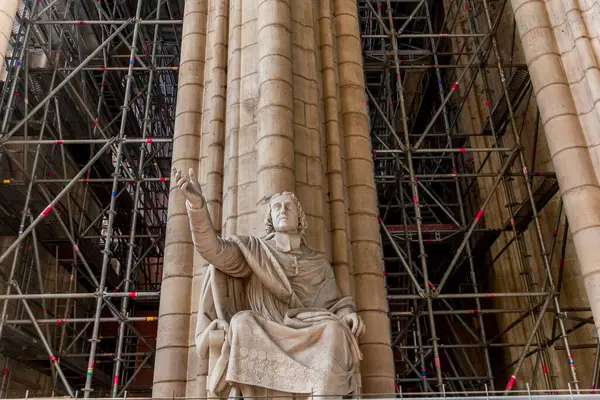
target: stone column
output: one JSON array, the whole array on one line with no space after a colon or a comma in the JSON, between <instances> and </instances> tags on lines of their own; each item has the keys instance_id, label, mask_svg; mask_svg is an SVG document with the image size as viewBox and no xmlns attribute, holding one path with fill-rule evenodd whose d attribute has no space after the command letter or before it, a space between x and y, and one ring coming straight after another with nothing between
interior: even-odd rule
<instances>
[{"instance_id":1,"label":"stone column","mask_svg":"<svg viewBox=\"0 0 600 400\"><path fill-rule=\"evenodd\" d=\"M9 40L11 36L14 23L19 4L19 0L4 0L0 2L0 77L0 81L5 80L5 58L8 48Z\"/></svg>"},{"instance_id":2,"label":"stone column","mask_svg":"<svg viewBox=\"0 0 600 400\"><path fill-rule=\"evenodd\" d=\"M258 97L257 120L258 126L256 143L257 153L257 197L259 209L261 212L273 193L284 191L295 191L293 111L291 20L290 0L258 0L257 38L258 42Z\"/></svg>"},{"instance_id":3,"label":"stone column","mask_svg":"<svg viewBox=\"0 0 600 400\"><path fill-rule=\"evenodd\" d=\"M224 234L264 234L263 220L267 200L275 193L287 190L295 191L303 205L309 224L307 242L314 250L326 252L330 246L326 221L328 217L325 205L324 140L321 127L319 80L320 76L317 66L317 34L314 27L317 10L312 1L244 0L241 6L241 37L241 56L239 78L235 69L229 81L228 94L228 117L225 169L225 195L223 219ZM237 67L237 60L231 61L233 67Z\"/></svg>"},{"instance_id":4,"label":"stone column","mask_svg":"<svg viewBox=\"0 0 600 400\"><path fill-rule=\"evenodd\" d=\"M190 300L192 296L192 284L194 251L184 199L180 191L171 189L169 197L167 226L156 349L153 393L153 397L185 396L186 392L188 348L188 334L190 327ZM207 0L185 0L178 92L172 162L172 166L187 173L188 169L198 167L200 151L200 131L202 116L207 9Z\"/></svg>"},{"instance_id":5,"label":"stone column","mask_svg":"<svg viewBox=\"0 0 600 400\"><path fill-rule=\"evenodd\" d=\"M240 108L241 72L242 60L241 56L242 48L242 0L230 0L229 34L226 103L226 123L224 163L223 202L223 214L230 216L236 215L237 210L238 153L240 126ZM222 218L222 234L227 235L237 234L237 227L236 220L231 218Z\"/></svg>"},{"instance_id":6,"label":"stone column","mask_svg":"<svg viewBox=\"0 0 600 400\"><path fill-rule=\"evenodd\" d=\"M306 240L311 249L329 255L344 294L350 294L355 282L358 309L367 324L367 336L362 340L364 392L393 392L393 362L389 342L389 323L386 312L370 144L366 113L356 6L352 1L336 1L335 9L331 0L210 0L210 6L195 3L195 10L202 10L204 19L201 34L208 33L206 52L207 73L199 74L194 97L188 107L201 110L203 84L205 106L203 123L200 128L201 111L196 114L195 134L202 130L200 177L216 228L226 237L232 235L265 235L263 221L268 199L275 193L287 190L296 192L307 215L309 225ZM180 324L171 329L181 329L185 326L194 332L199 281L205 266L198 256L194 261L194 284L191 286L191 246L185 248L185 279L180 281L181 293L163 292L163 296L187 296L192 305L182 305L176 311L188 319L187 325ZM187 367L187 396L204 396L206 365L200 365L193 348L194 333L189 332L189 352L180 355ZM176 207L187 225L183 201L175 197ZM349 273L352 262L356 267L356 279L350 279ZM156 368L172 371L174 364L160 365ZM177 270L167 259L164 271ZM169 396L175 391L171 387L159 393ZM178 380L182 374L171 372L172 379ZM197 41L204 50L204 36ZM338 91L338 73L342 89Z\"/></svg>"},{"instance_id":7,"label":"stone column","mask_svg":"<svg viewBox=\"0 0 600 400\"><path fill-rule=\"evenodd\" d=\"M202 124L200 162L198 167L199 173L199 179L213 226L219 236L221 232L221 217L223 194L223 172L225 133L226 91L227 83L228 44L229 24L229 0L209 0L208 13L205 69L204 82L204 110L202 116ZM205 317L198 320L198 298L208 264L196 251L194 255L193 281L192 286L190 328L188 358L188 383L187 390L188 396L194 396L198 393L205 394L207 370L208 366L201 363L196 354L195 341L195 333L197 324L203 327L207 326L212 322Z\"/></svg>"},{"instance_id":8,"label":"stone column","mask_svg":"<svg viewBox=\"0 0 600 400\"><path fill-rule=\"evenodd\" d=\"M323 118L326 145L327 167L326 165L329 191L329 206L331 222L332 263L338 284L343 293L349 296L352 292L352 287L350 279L350 270L349 243L347 203L346 170L342 133L342 128L339 118L340 109L339 104L338 86L339 80L336 59L333 8L330 0L318 1L318 14L322 79L323 83L323 92L322 97L324 113Z\"/></svg>"},{"instance_id":9,"label":"stone column","mask_svg":"<svg viewBox=\"0 0 600 400\"><path fill-rule=\"evenodd\" d=\"M569 222L570 229L597 329L600 328L600 255L598 251L600 240L600 188L597 175L597 138L600 127L598 121L598 102L593 99L600 95L600 78L597 67L590 58L577 56L591 50L590 43L595 46L597 53L599 48L597 33L592 29L588 38L579 15L581 11L575 6L576 2L554 0L545 2L530 0L512 0L515 18L522 42L545 131L545 135L560 188ZM586 112L582 109L585 104L592 105ZM590 7L589 14L597 12L597 8ZM552 29L560 23L562 29ZM573 80L578 74L581 79L577 81ZM588 73L588 67L595 70Z\"/></svg>"},{"instance_id":10,"label":"stone column","mask_svg":"<svg viewBox=\"0 0 600 400\"><path fill-rule=\"evenodd\" d=\"M394 393L394 372L393 357L390 345L389 322L385 295L376 198L370 137L365 102L364 80L357 7L355 0L334 0L338 64L340 79L340 93L343 123L349 204L351 247L354 267L355 295L358 310L367 325L367 333L361 340L361 347L364 357L361 367L364 393Z\"/></svg>"}]
</instances>

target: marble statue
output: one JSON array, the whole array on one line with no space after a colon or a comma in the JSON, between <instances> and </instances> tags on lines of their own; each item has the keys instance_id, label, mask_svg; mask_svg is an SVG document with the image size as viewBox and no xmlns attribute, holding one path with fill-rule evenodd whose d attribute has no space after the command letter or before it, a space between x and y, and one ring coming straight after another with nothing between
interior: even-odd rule
<instances>
[{"instance_id":1,"label":"marble statue","mask_svg":"<svg viewBox=\"0 0 600 400\"><path fill-rule=\"evenodd\" d=\"M206 350L206 336L209 331L216 329L225 331L225 339L220 355L208 377L206 385L209 394L223 398L234 393L247 397L281 392L285 395L322 395L339 396L358 393L360 382L358 367L362 358L357 339L365 333L365 326L356 312L353 298L342 295L326 256L308 248L303 236L307 228L306 217L296 196L288 191L271 196L265 221L266 236L233 236L227 239L219 238L215 233L199 183L191 169L187 177L174 169L176 186L184 193L195 248L210 265L205 275L200 295L196 333L196 346L201 358Z\"/></svg>"}]
</instances>

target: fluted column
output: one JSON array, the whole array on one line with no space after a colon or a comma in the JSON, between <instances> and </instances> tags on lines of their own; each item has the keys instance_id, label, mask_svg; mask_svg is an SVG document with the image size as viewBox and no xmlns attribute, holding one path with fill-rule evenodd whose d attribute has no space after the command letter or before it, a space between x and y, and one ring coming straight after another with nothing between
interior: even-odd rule
<instances>
[{"instance_id":1,"label":"fluted column","mask_svg":"<svg viewBox=\"0 0 600 400\"><path fill-rule=\"evenodd\" d=\"M181 191L173 189L174 184L172 181L169 197L168 213L160 304L155 361L153 397L185 396L186 391L188 348L188 335L190 327L190 321L194 251L184 199ZM189 168L197 169L200 155L200 129L202 117L202 100L204 85L204 70L207 12L207 0L185 0L178 91L172 161L172 166L187 173Z\"/></svg>"},{"instance_id":2,"label":"fluted column","mask_svg":"<svg viewBox=\"0 0 600 400\"><path fill-rule=\"evenodd\" d=\"M355 295L358 310L367 325L367 332L360 342L364 357L361 366L361 372L363 380L363 393L394 393L394 368L389 333L389 322L385 295L376 198L370 137L365 103L364 80L356 1L352 0L335 0L335 22L341 105L344 135L350 223L351 247L354 267Z\"/></svg>"},{"instance_id":3,"label":"fluted column","mask_svg":"<svg viewBox=\"0 0 600 400\"><path fill-rule=\"evenodd\" d=\"M302 204L307 217L309 228L306 236L307 244L314 250L322 252L330 256L331 247L329 237L329 213L326 207L327 181L325 175L326 166L324 129L320 85L321 78L319 62L319 34L316 24L318 9L317 2L310 0L305 1L291 1L292 39L291 46L292 56L293 104L293 121L295 164L295 191Z\"/></svg>"},{"instance_id":4,"label":"fluted column","mask_svg":"<svg viewBox=\"0 0 600 400\"><path fill-rule=\"evenodd\" d=\"M4 81L5 67L5 59L8 48L9 40L11 36L14 23L19 4L19 0L2 0L0 3L0 81Z\"/></svg>"},{"instance_id":5,"label":"fluted column","mask_svg":"<svg viewBox=\"0 0 600 400\"><path fill-rule=\"evenodd\" d=\"M199 179L213 225L217 234L221 234L221 217L223 194L223 172L225 132L226 95L227 79L229 16L229 0L209 0L208 14L204 86L204 109L202 117L201 147L199 169ZM188 378L187 396L205 395L206 391L206 377L208 370L208 360L201 360L196 356L195 339L197 322L202 327L208 326L211 321L198 315L198 296L209 263L195 251L194 260L191 306L188 364L187 374Z\"/></svg>"},{"instance_id":6,"label":"fluted column","mask_svg":"<svg viewBox=\"0 0 600 400\"><path fill-rule=\"evenodd\" d=\"M258 130L256 143L257 153L257 197L259 209L263 209L272 194L286 190L295 191L293 110L291 23L290 0L258 0L257 36L258 40L258 89L259 93L257 113Z\"/></svg>"},{"instance_id":7,"label":"fluted column","mask_svg":"<svg viewBox=\"0 0 600 400\"><path fill-rule=\"evenodd\" d=\"M597 329L600 328L600 254L597 247L600 242L600 188L594 166L598 164L595 139L600 129L593 100L590 112L582 112L582 105L586 103L588 95L597 96L600 80L597 71L583 74L586 65L578 65L572 61L579 51L586 53L586 44L578 39L590 39L576 28L582 28L573 2L563 2L556 0L545 2L533 0L512 0L515 18L526 57L552 160L559 184L574 244ZM581 71L582 80L570 82L569 75L574 73L573 69ZM562 27L559 31L552 28L551 19ZM598 50L598 36L594 39ZM569 38L568 31L574 29Z\"/></svg>"},{"instance_id":8,"label":"fluted column","mask_svg":"<svg viewBox=\"0 0 600 400\"><path fill-rule=\"evenodd\" d=\"M226 103L226 125L224 161L223 204L223 214L227 216L236 215L237 211L238 151L240 127L240 109L241 71L242 61L241 57L242 47L242 0L230 0L229 34ZM237 227L236 220L231 218L222 218L222 232L226 237L237 233Z\"/></svg>"},{"instance_id":9,"label":"fluted column","mask_svg":"<svg viewBox=\"0 0 600 400\"><path fill-rule=\"evenodd\" d=\"M345 181L345 163L342 136L341 138L342 128L339 118L338 73L336 61L333 7L330 0L318 1L318 14L322 79L323 83L323 92L322 96L324 113L323 117L327 162L327 175L329 191L329 205L331 222L332 262L336 279L343 293L347 295L351 295L349 244L347 202L347 197Z\"/></svg>"}]
</instances>

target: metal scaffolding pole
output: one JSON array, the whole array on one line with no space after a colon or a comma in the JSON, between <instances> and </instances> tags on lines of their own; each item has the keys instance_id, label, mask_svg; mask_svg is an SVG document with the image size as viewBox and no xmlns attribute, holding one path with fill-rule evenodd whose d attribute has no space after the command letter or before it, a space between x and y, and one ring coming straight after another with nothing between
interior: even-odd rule
<instances>
[{"instance_id":1,"label":"metal scaffolding pole","mask_svg":"<svg viewBox=\"0 0 600 400\"><path fill-rule=\"evenodd\" d=\"M574 390L579 391L566 334L589 322L589 307L581 307L582 316L567 316L557 304L559 295L550 270L560 216L556 220L550 254L546 249L539 220L541 207L533 189L533 179L551 181L557 179L553 173L538 173L532 168L513 171L514 163L526 167L521 136L528 133L524 122L517 122L517 108L533 99L529 80L524 80L520 94L513 93L515 83L503 74L506 67L522 71L527 66L500 58L497 37L506 1L494 2L465 0L444 2L359 0L362 45L364 50L366 94L370 105L375 177L378 191L389 307L394 324L392 345L399 353L396 369L410 375L419 362L426 378L426 367L433 367L440 391L440 378L466 376L465 388L493 388L504 373L491 362L489 348L523 348L519 343L496 343L499 338L519 326L526 330L532 346L537 346L534 353L519 350L525 360L530 354L539 354L530 383L534 386L536 377L543 377L547 390L557 389L549 350L559 348L546 338L545 316L555 319L554 326L561 329L557 340L563 340ZM485 237L499 238L505 235L506 239L485 263L489 266L506 260L500 256L510 251L522 281L509 292L491 293L484 287L485 271L478 272L482 255L490 252L491 241L484 250L480 245ZM460 365L461 358L447 351L447 360L438 361L435 348L446 349L448 332L455 332L452 341L459 349L478 348L482 357L476 366L477 374ZM493 201L503 203L509 217L503 226L493 228L483 218L484 208ZM485 115L480 132L468 135L462 125L480 96L486 105L480 109ZM545 267L539 278L532 268L533 262L526 233L531 223L541 251L537 259ZM517 314L508 324L489 331L489 316ZM526 307L502 308L490 299L523 300ZM412 378L403 378L401 373L398 381L420 391L428 390ZM520 201L516 194L516 181L523 182L526 193ZM492 92L491 75L500 77L500 92ZM428 272L425 295L414 281L423 277ZM419 256L425 268L416 269L411 260L413 255ZM491 178L484 194L478 194L478 185ZM534 159L539 125L536 121L534 135ZM446 255L445 260L435 253L438 248ZM421 323L422 318L430 322L423 331ZM563 277L562 266L558 273L559 287ZM574 327L566 330L567 321L573 321ZM413 346L404 344L412 336ZM472 361L462 352L467 364ZM485 165L493 160L498 166ZM514 141L504 141L510 134ZM414 207L404 208L409 201ZM482 160L472 167L473 160ZM419 198L419 191L428 194ZM487 225L476 229L477 223Z\"/></svg>"},{"instance_id":2,"label":"metal scaffolding pole","mask_svg":"<svg viewBox=\"0 0 600 400\"><path fill-rule=\"evenodd\" d=\"M123 142L120 140L124 137L129 107L129 100L131 95L132 83L134 78L132 68L133 68L137 47L138 35L140 27L139 20L141 14L142 0L137 0L136 17L129 62L129 68L122 109L122 115L121 124L118 136L119 140L114 169L114 178L112 188L110 205L108 213L108 220L104 242L103 259L98 292L102 292L105 290L108 266L110 260L114 218L116 214L116 195L118 188L118 178L120 171L123 153ZM96 310L95 319L93 326L90 351L84 391L84 398L90 398L92 390L92 379L94 371L95 359L95 354L97 347L100 325L100 318L102 302L99 297L96 302Z\"/></svg>"},{"instance_id":3,"label":"metal scaffolding pole","mask_svg":"<svg viewBox=\"0 0 600 400\"><path fill-rule=\"evenodd\" d=\"M5 293L0 298L8 307L0 326L20 330L38 324L45 333L46 342L57 346L56 357L72 357L71 350L80 349L93 363L94 355L109 354L100 340L106 327L116 323L122 332L129 331L131 336L117 336L114 360L96 365L105 373L123 377L127 384L121 388L149 394L150 387L132 383L141 370L151 364L154 348L133 324L157 321L153 314L140 314L135 310L142 302L157 307L160 283L169 166L162 163L169 159L172 145L173 113L182 13L178 5L170 5L164 0L139 1L134 13L126 2L76 2L61 0L35 2L27 0L18 16L19 27L13 38L14 49L7 59L9 79L3 87L1 108L4 134L0 139L2 188L25 197L15 205L23 206L21 233L0 255L0 262L14 256L14 277L33 284L21 284L21 294ZM59 244L51 246L55 259L54 273L41 254L46 252L49 232L58 228ZM150 349L141 365L124 360L138 344ZM84 390L87 397L92 389L103 390L102 373L98 377L87 375ZM22 319L18 314L25 311L25 300L36 316L35 320ZM131 216L129 227L114 215L114 211ZM10 382L9 373L3 375L2 393L8 393ZM53 273L55 281L54 290L44 283ZM110 250L110 255L105 251L99 263L94 252L102 254L101 246ZM9 303L18 308L14 317L8 315ZM116 278L112 270L120 265L125 269ZM8 282L10 267L0 274ZM89 148L89 154L80 158L83 146ZM37 218L27 211L43 210ZM129 56L116 53L128 48ZM69 370L66 376L72 377L75 371ZM40 63L40 54L48 62ZM104 191L113 194L106 199ZM159 13L166 4L167 12Z\"/></svg>"},{"instance_id":4,"label":"metal scaffolding pole","mask_svg":"<svg viewBox=\"0 0 600 400\"><path fill-rule=\"evenodd\" d=\"M508 70L527 71L518 60L500 58L504 38L499 39L501 12L507 1L467 0L358 0L364 59L365 87L372 138L386 288L399 393L463 391L452 395L474 395L480 391L515 383L518 374L528 375L530 388L542 387L545 394L557 392L560 369L552 365L553 359L567 357L574 399L580 389L572 359L572 349L597 348L597 343L569 342L567 335L592 323L588 305L560 304L568 226L566 220L560 245L557 238L563 210L549 223L543 218L534 182L556 180L555 173L535 171L539 118L534 132L516 117L533 96L528 79L517 97ZM148 396L151 382L140 383L153 363L152 326L158 306L167 203L182 14L178 3L161 0L104 1L26 0L18 16L6 62L8 75L1 94L0 206L16 239L0 255L0 262L11 260L0 276L5 283L18 282L18 294L11 283L4 294L0 338L15 330L37 341L63 362L42 372L54 374L48 388L73 395L63 377L73 384L84 375L68 366L71 360L88 357L83 396ZM486 268L504 266L509 254L517 273L514 286L497 294L489 285ZM0 394L12 396L11 371L21 364L7 352ZM524 144L531 133L534 144L532 166L527 170ZM504 367L492 359L500 351L514 356ZM484 115L481 127L470 125L471 112ZM559 271L551 271L555 248L560 249ZM499 222L483 209L503 207ZM555 228L551 245L544 242L546 226ZM598 363L596 359L590 385L596 386ZM520 339L511 334L518 329L526 334ZM39 363L45 355L27 356ZM544 265L543 271L531 271L534 265ZM538 254L531 253L532 244L541 248Z\"/></svg>"},{"instance_id":5,"label":"metal scaffolding pole","mask_svg":"<svg viewBox=\"0 0 600 400\"><path fill-rule=\"evenodd\" d=\"M132 216L130 237L129 239L126 269L124 281L124 291L129 291L131 284L131 275L133 264L134 248L136 236L136 229L139 212L138 208L140 200L141 190L141 182L137 180L133 200L134 206ZM118 339L113 377L113 385L111 393L112 397L117 397L118 393L121 364L122 361L121 356L123 349L125 330L125 322L119 323L119 335ZM142 134L142 139L145 139L148 131L148 121L151 102L151 89L154 78L154 71L150 71L149 80L144 112ZM151 61L153 65L156 60L158 29L158 25L155 25L152 43L152 56ZM142 148L139 158L137 175L142 177L145 157L145 153ZM127 311L129 297L122 298L121 312L124 316ZM161 4L159 1L157 5L156 15L157 21L160 16ZM141 4L140 2L138 5L138 13ZM136 39L134 32L134 44ZM150 358L148 357L143 364ZM129 383L128 381L125 388Z\"/></svg>"}]
</instances>

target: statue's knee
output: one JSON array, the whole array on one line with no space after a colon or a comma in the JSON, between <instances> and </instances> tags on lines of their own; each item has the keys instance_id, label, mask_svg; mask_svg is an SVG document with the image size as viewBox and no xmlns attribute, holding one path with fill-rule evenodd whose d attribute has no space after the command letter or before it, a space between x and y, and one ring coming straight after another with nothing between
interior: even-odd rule
<instances>
[{"instance_id":1,"label":"statue's knee","mask_svg":"<svg viewBox=\"0 0 600 400\"><path fill-rule=\"evenodd\" d=\"M325 325L325 329L330 335L335 336L343 335L344 331L343 322L335 320L331 320L324 323Z\"/></svg>"}]
</instances>

